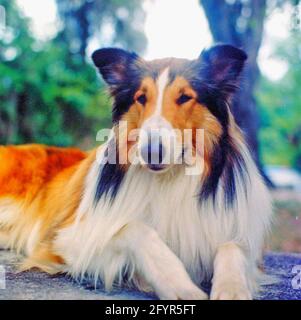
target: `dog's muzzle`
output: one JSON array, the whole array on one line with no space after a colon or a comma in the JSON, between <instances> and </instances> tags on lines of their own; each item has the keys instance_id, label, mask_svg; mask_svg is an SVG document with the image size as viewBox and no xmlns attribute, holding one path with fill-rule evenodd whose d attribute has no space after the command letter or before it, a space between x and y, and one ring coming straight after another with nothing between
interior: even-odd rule
<instances>
[{"instance_id":1,"label":"dog's muzzle","mask_svg":"<svg viewBox=\"0 0 301 320\"><path fill-rule=\"evenodd\" d=\"M162 143L162 138L159 133L149 132L147 134L147 138L146 143L143 144L140 149L140 154L142 159L144 163L150 170L155 171L159 171L163 170L166 166L162 163L165 157L165 149Z\"/></svg>"}]
</instances>

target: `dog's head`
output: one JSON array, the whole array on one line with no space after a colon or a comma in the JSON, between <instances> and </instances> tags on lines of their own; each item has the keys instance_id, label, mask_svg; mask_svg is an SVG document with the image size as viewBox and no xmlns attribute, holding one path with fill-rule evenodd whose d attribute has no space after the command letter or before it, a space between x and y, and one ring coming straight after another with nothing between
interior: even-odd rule
<instances>
[{"instance_id":1,"label":"dog's head","mask_svg":"<svg viewBox=\"0 0 301 320\"><path fill-rule=\"evenodd\" d=\"M137 140L127 139L127 157L134 146L143 166L154 172L164 172L175 164L180 163L186 151L190 150L193 157L200 152L208 162L212 161L212 156L215 147L227 132L232 118L228 106L231 96L237 87L239 77L247 57L243 51L230 45L217 45L203 52L198 59L192 61L172 58L152 61L146 61L135 54L120 49L110 48L101 49L94 52L92 59L106 82L114 99L113 114L113 121L118 128L118 122L123 121L127 122L126 137L135 129L140 129ZM204 129L204 145L200 146L195 138L197 129ZM191 132L187 142L187 129Z\"/></svg>"}]
</instances>

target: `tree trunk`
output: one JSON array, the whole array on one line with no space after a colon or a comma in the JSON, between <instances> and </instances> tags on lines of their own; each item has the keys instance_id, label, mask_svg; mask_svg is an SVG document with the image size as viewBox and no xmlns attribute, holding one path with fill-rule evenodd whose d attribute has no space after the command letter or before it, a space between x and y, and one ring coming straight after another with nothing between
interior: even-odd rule
<instances>
[{"instance_id":1,"label":"tree trunk","mask_svg":"<svg viewBox=\"0 0 301 320\"><path fill-rule=\"evenodd\" d=\"M243 82L241 88L234 98L232 106L232 111L237 123L243 131L247 142L260 171L263 175L267 183L271 186L271 183L263 172L259 154L259 146L257 134L259 127L259 119L254 91L260 74L257 62L258 54L262 39L266 7L266 0L253 0L248 2L235 0L231 5L230 1L222 0L200 0L206 15L213 38L215 42L228 43L243 49L248 53L248 62L243 75Z\"/></svg>"},{"instance_id":2,"label":"tree trunk","mask_svg":"<svg viewBox=\"0 0 301 320\"><path fill-rule=\"evenodd\" d=\"M75 13L75 16L78 22L78 29L77 27L78 36L80 40L79 50L79 54L83 62L84 61L85 61L86 54L86 50L88 45L88 41L90 36L89 23L88 16L90 12L92 7L92 3L91 2L87 2L85 1L78 9Z\"/></svg>"},{"instance_id":3,"label":"tree trunk","mask_svg":"<svg viewBox=\"0 0 301 320\"><path fill-rule=\"evenodd\" d=\"M24 143L32 142L33 138L31 126L33 126L28 123L28 114L27 105L28 107L27 94L24 92L17 95L17 116L18 134Z\"/></svg>"},{"instance_id":4,"label":"tree trunk","mask_svg":"<svg viewBox=\"0 0 301 320\"><path fill-rule=\"evenodd\" d=\"M77 54L84 63L86 56L86 51L88 44L89 39L91 35L91 28L89 20L94 3L93 1L66 1L56 0L58 8L58 13L62 20L64 25L62 30L57 38L57 40L67 43L69 50L70 54Z\"/></svg>"}]
</instances>

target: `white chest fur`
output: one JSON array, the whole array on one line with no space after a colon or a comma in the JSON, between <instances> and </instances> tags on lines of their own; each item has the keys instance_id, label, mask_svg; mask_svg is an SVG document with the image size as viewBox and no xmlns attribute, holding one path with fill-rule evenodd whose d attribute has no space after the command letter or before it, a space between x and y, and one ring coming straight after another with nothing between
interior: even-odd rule
<instances>
[{"instance_id":1,"label":"white chest fur","mask_svg":"<svg viewBox=\"0 0 301 320\"><path fill-rule=\"evenodd\" d=\"M114 277L113 273L119 273L121 264L127 264L127 257L120 254L118 263L112 261L112 255L109 244L111 239L126 225L134 221L142 221L155 229L161 238L180 259L184 264L191 277L198 282L212 271L213 258L219 245L229 241L235 241L248 249L250 259L255 262L259 255L265 231L269 224L270 210L269 198L261 179L257 174L250 159L248 165L254 173L251 177L246 198L241 183L237 180L237 204L230 210L226 210L223 201L222 189L218 191L215 207L210 202L200 205L197 197L200 186L200 176L186 176L183 169L177 169L167 175L155 175L137 166L131 167L125 176L121 186L114 201L102 198L95 208L93 203L99 169L99 165L95 162L87 178L85 193L78 211L78 219L74 224L60 232L56 240L55 246L58 253L63 255L67 263L67 271L76 276L87 272L96 277L101 276L106 277L106 270L111 267L110 278Z\"/></svg>"}]
</instances>

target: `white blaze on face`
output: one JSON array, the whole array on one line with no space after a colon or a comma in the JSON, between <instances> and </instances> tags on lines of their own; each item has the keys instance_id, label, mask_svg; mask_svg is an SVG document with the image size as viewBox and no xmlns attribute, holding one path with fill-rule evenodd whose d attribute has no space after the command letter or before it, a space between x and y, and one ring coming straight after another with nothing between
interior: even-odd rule
<instances>
[{"instance_id":1,"label":"white blaze on face","mask_svg":"<svg viewBox=\"0 0 301 320\"><path fill-rule=\"evenodd\" d=\"M169 68L165 68L161 73L158 78L156 82L157 90L157 98L154 111L150 118L147 119L143 124L141 129L146 133L145 137L147 137L147 133L149 133L153 130L172 130L172 126L162 115L162 114L164 95L165 90L168 85L169 81ZM144 140L143 136L142 138L141 136L142 140Z\"/></svg>"},{"instance_id":2,"label":"white blaze on face","mask_svg":"<svg viewBox=\"0 0 301 320\"><path fill-rule=\"evenodd\" d=\"M165 155L163 161L164 164L168 164L173 163L175 159L179 158L179 154L182 152L181 145L178 148L177 143L177 138L176 133L171 123L165 119L162 115L163 103L165 90L168 85L170 80L169 75L169 68L165 68L160 74L156 82L157 90L157 98L155 106L154 112L151 117L146 120L143 124L140 131L139 146L141 149L145 144L149 143L149 137L150 135L154 137L158 136L158 131L165 151L164 153Z\"/></svg>"},{"instance_id":3,"label":"white blaze on face","mask_svg":"<svg viewBox=\"0 0 301 320\"><path fill-rule=\"evenodd\" d=\"M168 85L169 81L169 68L165 68L161 73L158 78L156 82L157 90L157 98L154 112L152 116L143 123L142 129L146 130L166 128L171 130L172 126L162 115L163 104L164 94L165 90Z\"/></svg>"},{"instance_id":4,"label":"white blaze on face","mask_svg":"<svg viewBox=\"0 0 301 320\"><path fill-rule=\"evenodd\" d=\"M166 87L167 87L169 80L169 68L165 68L158 78L157 82L156 82L158 93L157 99L154 116L161 116L163 103L164 93Z\"/></svg>"}]
</instances>

